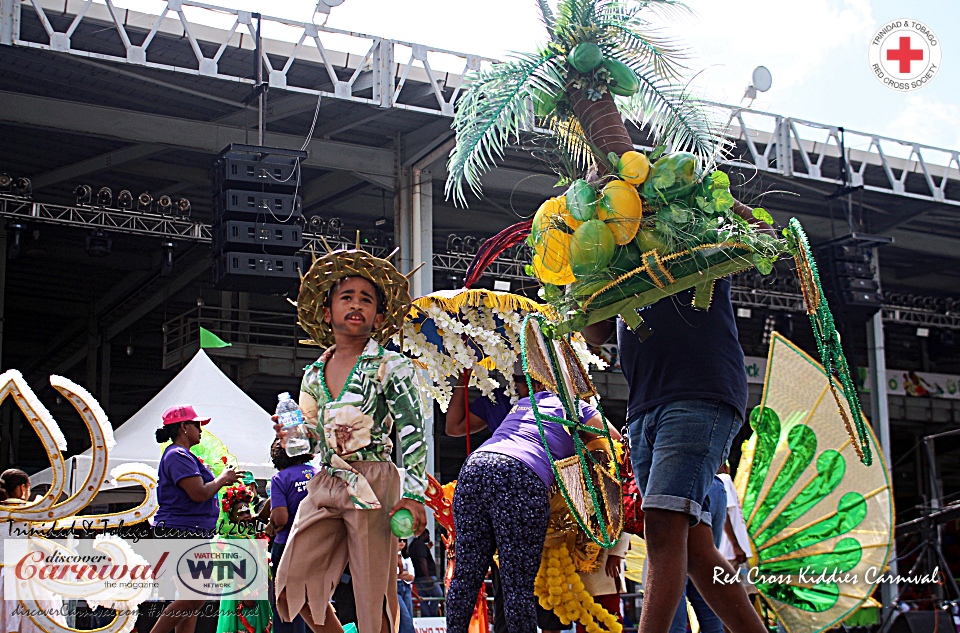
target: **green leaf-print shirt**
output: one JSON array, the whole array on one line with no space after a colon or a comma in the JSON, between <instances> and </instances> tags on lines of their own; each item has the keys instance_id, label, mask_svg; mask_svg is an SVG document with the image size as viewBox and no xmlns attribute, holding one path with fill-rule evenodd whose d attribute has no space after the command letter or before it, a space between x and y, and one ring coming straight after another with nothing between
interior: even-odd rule
<instances>
[{"instance_id":1,"label":"green leaf-print shirt","mask_svg":"<svg viewBox=\"0 0 960 633\"><path fill-rule=\"evenodd\" d=\"M397 426L404 472L403 497L423 502L425 489L426 447L423 436L424 412L416 370L411 360L401 354L386 350L371 338L362 352L339 397L334 399L326 386L324 366L335 350L335 346L325 351L316 362L306 367L301 386L301 407L307 420L317 413L316 431L319 437L313 449L320 456L326 473L345 481L356 508L367 509L379 508L380 504L366 480L348 464L355 461L391 461L393 425Z\"/></svg>"}]
</instances>

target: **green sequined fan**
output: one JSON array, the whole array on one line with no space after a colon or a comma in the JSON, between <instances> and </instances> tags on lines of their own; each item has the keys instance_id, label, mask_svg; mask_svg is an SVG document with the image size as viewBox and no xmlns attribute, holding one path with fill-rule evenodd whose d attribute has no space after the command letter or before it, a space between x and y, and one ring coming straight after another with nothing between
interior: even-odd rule
<instances>
[{"instance_id":1,"label":"green sequined fan","mask_svg":"<svg viewBox=\"0 0 960 633\"><path fill-rule=\"evenodd\" d=\"M893 512L891 484L881 451L874 451L879 463L869 467L859 460L854 443L839 422L841 414L831 396L829 378L823 367L779 334L774 334L770 347L763 399L749 417L754 433L745 446L735 481L753 548L752 566L757 588L777 614L788 633L815 633L837 625L852 614L873 592L877 585L871 584L886 570L893 534ZM866 442L875 446L876 440L868 428ZM846 400L840 399L847 415L851 415Z\"/></svg>"}]
</instances>

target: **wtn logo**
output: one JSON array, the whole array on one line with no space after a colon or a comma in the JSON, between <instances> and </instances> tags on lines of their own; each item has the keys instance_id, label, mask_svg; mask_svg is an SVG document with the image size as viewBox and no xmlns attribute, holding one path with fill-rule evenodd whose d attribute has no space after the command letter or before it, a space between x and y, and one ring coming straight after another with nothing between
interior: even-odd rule
<instances>
[{"instance_id":1,"label":"wtn logo","mask_svg":"<svg viewBox=\"0 0 960 633\"><path fill-rule=\"evenodd\" d=\"M210 580L215 569L217 577L212 580L220 581L225 580L233 580L236 576L242 579L247 579L247 560L242 560L237 564L231 561L191 560L186 560L191 577L195 580L199 579Z\"/></svg>"}]
</instances>

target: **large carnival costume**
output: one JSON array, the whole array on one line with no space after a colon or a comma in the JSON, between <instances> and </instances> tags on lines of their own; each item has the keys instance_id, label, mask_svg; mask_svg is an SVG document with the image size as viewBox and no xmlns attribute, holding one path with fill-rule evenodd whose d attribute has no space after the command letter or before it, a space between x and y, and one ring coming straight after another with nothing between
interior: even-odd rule
<instances>
[{"instance_id":1,"label":"large carnival costume","mask_svg":"<svg viewBox=\"0 0 960 633\"><path fill-rule=\"evenodd\" d=\"M458 142L448 166L447 193L466 203L465 182L479 196L481 175L503 154L510 138L534 144L568 188L565 195L545 201L530 221L518 223L485 242L473 264L482 267L507 249L526 240L534 254L526 271L542 283L540 315L523 323L530 354L523 368L541 380L553 377L552 386L568 403L565 423L575 429L576 400L592 396L588 388L578 384L569 351L570 333L619 315L621 331L641 343L651 336L672 339L670 328L650 328L640 310L682 292L686 311L708 311L715 303L731 314L727 276L753 267L767 275L786 252L794 258L833 402L849 437L849 446L866 466L872 461L871 442L802 226L794 219L781 234L758 228L775 222L767 210L747 208L732 197L729 176L715 167L727 142L701 103L688 97L681 86L677 50L667 41L644 32L649 25L641 12L662 3L635 3L612 0L561 0L554 13L545 2L537 3L550 40L540 51L474 73L458 105L455 121ZM619 527L606 534L615 504L601 503L605 480L619 480L617 462L579 446L576 457L555 475L572 522L597 549L611 546ZM562 609L569 620L595 613L577 577L573 543L546 549L538 591L543 605ZM744 386L720 385L719 391L733 395L716 398L732 417L741 417L747 400ZM644 127L656 148L648 154L636 150L623 119ZM722 338L736 345L735 327L724 329ZM477 360L504 366L489 353ZM731 352L724 361L736 365L737 355ZM565 597L583 597L579 606ZM613 627L595 610L606 629ZM591 618L587 631L599 630ZM709 369L722 377L723 367ZM718 440L717 453L726 450Z\"/></svg>"},{"instance_id":2,"label":"large carnival costume","mask_svg":"<svg viewBox=\"0 0 960 633\"><path fill-rule=\"evenodd\" d=\"M415 367L410 359L384 348L383 343L398 330L411 305L407 279L388 262L358 249L332 252L316 260L303 278L297 303L299 322L315 344L327 349L316 362L306 368L301 387L300 405L308 424L315 424L318 437L314 450L322 462L298 510L277 574L277 610L286 622L299 613L315 631L341 631L329 599L349 561L361 633L380 630L383 610L393 628L398 618L396 540L391 532L389 512L401 497L424 502L426 445L423 440L423 407ZM375 285L383 295L384 319L359 357L339 396L334 398L327 387L323 368L335 349L332 327L322 319L326 298L338 281L350 277L363 277ZM391 460L393 425L397 426L404 471L403 481Z\"/></svg>"}]
</instances>

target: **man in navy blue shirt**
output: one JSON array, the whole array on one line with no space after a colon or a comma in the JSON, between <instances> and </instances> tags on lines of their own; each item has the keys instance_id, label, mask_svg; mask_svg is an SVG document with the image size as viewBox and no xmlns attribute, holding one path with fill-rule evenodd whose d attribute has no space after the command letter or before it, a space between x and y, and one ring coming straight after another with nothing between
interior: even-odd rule
<instances>
[{"instance_id":1,"label":"man in navy blue shirt","mask_svg":"<svg viewBox=\"0 0 960 633\"><path fill-rule=\"evenodd\" d=\"M688 574L705 600L730 630L739 633L762 633L766 631L740 584L713 583L715 568L723 568L722 578L735 572L714 545L709 508L704 506L714 474L725 460L733 440L743 422L747 401L747 380L730 295L730 279L717 280L711 306L705 311L694 308L692 289L663 299L640 312L644 321L654 332L643 342L620 318L616 322L620 364L629 389L627 417L629 423L631 458L644 512L648 567L640 633L667 633L683 592ZM592 345L604 344L614 332L613 320L590 325L582 333ZM738 214L752 221L750 209L738 204ZM760 229L771 228L761 222Z\"/></svg>"}]
</instances>

